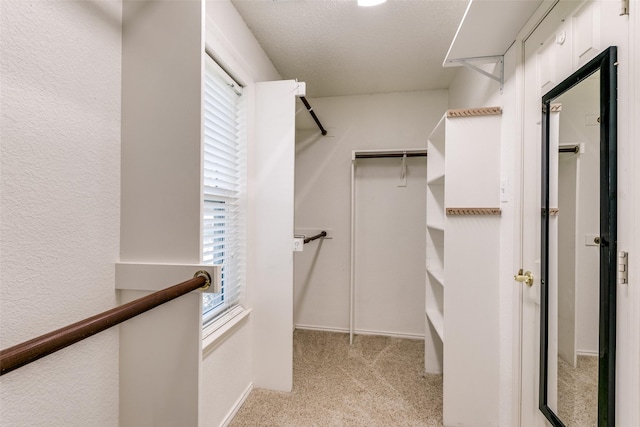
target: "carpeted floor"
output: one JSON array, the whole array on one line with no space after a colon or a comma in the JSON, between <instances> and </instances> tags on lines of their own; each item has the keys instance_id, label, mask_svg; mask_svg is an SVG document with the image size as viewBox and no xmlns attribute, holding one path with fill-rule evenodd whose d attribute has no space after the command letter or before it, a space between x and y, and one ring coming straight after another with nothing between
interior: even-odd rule
<instances>
[{"instance_id":1,"label":"carpeted floor","mask_svg":"<svg viewBox=\"0 0 640 427\"><path fill-rule=\"evenodd\" d=\"M442 426L442 375L424 375L424 341L375 336L355 336L354 345L350 347L348 334L302 330L295 330L294 335L294 361L293 392L285 393L254 389L231 423L229 427L256 426L291 427L361 427Z\"/></svg>"},{"instance_id":2,"label":"carpeted floor","mask_svg":"<svg viewBox=\"0 0 640 427\"><path fill-rule=\"evenodd\" d=\"M598 357L579 355L577 359L577 367L573 367L558 357L558 416L567 427L595 426L597 422L598 400Z\"/></svg>"}]
</instances>

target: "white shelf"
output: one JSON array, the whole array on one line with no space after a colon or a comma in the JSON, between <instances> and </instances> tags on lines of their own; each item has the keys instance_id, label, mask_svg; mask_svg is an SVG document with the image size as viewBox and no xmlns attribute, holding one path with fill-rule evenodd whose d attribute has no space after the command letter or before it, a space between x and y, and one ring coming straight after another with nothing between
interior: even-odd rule
<instances>
[{"instance_id":1,"label":"white shelf","mask_svg":"<svg viewBox=\"0 0 640 427\"><path fill-rule=\"evenodd\" d=\"M446 120L447 114L446 116L446 112L441 118L434 128L431 134L429 135L428 140L436 143L440 142L444 143L445 137L445 132Z\"/></svg>"},{"instance_id":2,"label":"white shelf","mask_svg":"<svg viewBox=\"0 0 640 427\"><path fill-rule=\"evenodd\" d=\"M444 272L442 268L432 267L428 266L426 270L435 280L438 284L444 287Z\"/></svg>"},{"instance_id":3,"label":"white shelf","mask_svg":"<svg viewBox=\"0 0 640 427\"><path fill-rule=\"evenodd\" d=\"M442 353L444 346L444 318L443 314L444 298L444 261L445 219L445 166L447 114L445 113L428 138L427 147L429 155L427 161L426 228L427 226L426 241L427 252L426 269L425 312L428 324L427 328L434 331L425 331L427 336L432 337L425 340L425 371L433 373L442 373L443 365Z\"/></svg>"},{"instance_id":4,"label":"white shelf","mask_svg":"<svg viewBox=\"0 0 640 427\"><path fill-rule=\"evenodd\" d=\"M518 33L535 12L539 5L543 3L542 0L529 0L527 1L474 1L470 2L443 63L445 67L463 65L455 59L499 56L503 56L515 39ZM507 19L499 17L509 17Z\"/></svg>"},{"instance_id":5,"label":"white shelf","mask_svg":"<svg viewBox=\"0 0 640 427\"><path fill-rule=\"evenodd\" d=\"M427 185L433 186L437 185L441 186L444 185L445 181L445 174L443 173L427 180Z\"/></svg>"},{"instance_id":6,"label":"white shelf","mask_svg":"<svg viewBox=\"0 0 640 427\"><path fill-rule=\"evenodd\" d=\"M445 214L448 206L475 212L478 207L499 206L500 170L499 166L501 117L497 108L483 107L474 109L452 111L445 121L443 142L432 140L428 142L428 162L427 211L425 313L429 324L425 344L425 354L435 355L440 359L424 367L435 372L442 365L443 385L443 415L446 425L475 425L470 419L481 419L489 411L493 417L498 400L496 380L499 364L491 350L499 345L498 312L498 261L500 229L499 221L478 221L478 217L461 215L453 220ZM482 383L469 383L469 377L482 378ZM468 279L469 270L478 277L473 282ZM445 326L447 331L447 342L443 340ZM479 348L477 342L487 343Z\"/></svg>"},{"instance_id":7,"label":"white shelf","mask_svg":"<svg viewBox=\"0 0 640 427\"><path fill-rule=\"evenodd\" d=\"M478 207L499 206L500 170L499 166L501 117L499 108L483 107L471 109L449 111L430 136L427 145L429 155L427 159L426 220L425 329L425 371L443 374L443 415L446 425L476 425L468 420L483 418L488 411L493 415L498 406L497 383L499 364L492 349L499 345L499 331L497 327L498 277L498 262L500 227L499 221L480 221L474 216L459 216L453 221L445 215L447 206L476 211ZM473 271L477 279L469 282L468 271ZM468 383L470 377L482 378L481 382ZM443 341L445 325L447 332L447 342ZM478 341L487 344L478 347Z\"/></svg>"},{"instance_id":8,"label":"white shelf","mask_svg":"<svg viewBox=\"0 0 640 427\"><path fill-rule=\"evenodd\" d=\"M430 322L433 327L441 340L444 342L444 321L443 314L439 310L435 309L426 309L426 315Z\"/></svg>"},{"instance_id":9,"label":"white shelf","mask_svg":"<svg viewBox=\"0 0 640 427\"><path fill-rule=\"evenodd\" d=\"M444 224L442 223L428 223L427 226L427 228L444 232Z\"/></svg>"},{"instance_id":10,"label":"white shelf","mask_svg":"<svg viewBox=\"0 0 640 427\"><path fill-rule=\"evenodd\" d=\"M445 113L429 136L427 142L427 148L429 155L427 159L428 166L427 171L427 184L431 184L444 179L445 169L445 164L444 160L445 152L445 141L446 119L446 115Z\"/></svg>"}]
</instances>

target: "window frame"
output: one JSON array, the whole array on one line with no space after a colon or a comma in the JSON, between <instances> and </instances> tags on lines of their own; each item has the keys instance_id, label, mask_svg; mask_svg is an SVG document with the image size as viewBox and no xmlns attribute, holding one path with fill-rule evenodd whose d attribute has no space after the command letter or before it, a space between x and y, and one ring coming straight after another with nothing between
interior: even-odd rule
<instances>
[{"instance_id":1,"label":"window frame","mask_svg":"<svg viewBox=\"0 0 640 427\"><path fill-rule=\"evenodd\" d=\"M246 129L247 115L247 100L243 93L243 86L228 72L218 63L212 55L206 52L203 62L202 97L202 123L201 130L202 134L201 189L201 242L201 260L203 264L220 264L209 260L205 260L205 250L212 244L204 242L208 237L204 234L211 230L206 225L207 215L213 211L206 208L211 202L232 205L230 209L222 209L223 216L235 217L229 221L234 222L235 237L236 241L232 243L234 273L236 277L231 303L224 300L224 288L225 272L223 267L222 291L217 294L204 294L216 296L203 296L203 304L202 321L205 332L205 336L228 323L230 319L244 311L243 302L243 295L246 282L246 267L245 263L246 245L245 233L246 225L246 213L244 207L246 203L246 179L247 161L246 157L247 145ZM225 196L211 195L207 190L207 181L211 182L211 176L207 176L207 169L205 165L206 149L212 147L206 134L207 110L207 95L206 91L207 79L211 72L215 73L217 77L221 77L224 82L238 97L235 106L235 111L237 115L235 140L236 148L237 162L237 170L233 173L237 175L237 186ZM205 312L207 298L221 298L217 305ZM221 226L225 230L229 228L225 224ZM229 148L223 145L225 151ZM228 254L222 254L223 258ZM223 244L224 240L219 242Z\"/></svg>"}]
</instances>

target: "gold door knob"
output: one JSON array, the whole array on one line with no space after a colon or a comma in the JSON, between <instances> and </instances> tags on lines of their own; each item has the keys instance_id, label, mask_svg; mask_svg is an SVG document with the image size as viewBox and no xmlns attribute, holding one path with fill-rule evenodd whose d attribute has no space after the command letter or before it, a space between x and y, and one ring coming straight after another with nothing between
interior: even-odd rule
<instances>
[{"instance_id":1,"label":"gold door knob","mask_svg":"<svg viewBox=\"0 0 640 427\"><path fill-rule=\"evenodd\" d=\"M523 275L523 271L524 270L520 269L517 275L514 276L514 280L518 282L523 282L527 284L528 286L532 286L533 284L534 279L533 275L530 271L526 271Z\"/></svg>"}]
</instances>

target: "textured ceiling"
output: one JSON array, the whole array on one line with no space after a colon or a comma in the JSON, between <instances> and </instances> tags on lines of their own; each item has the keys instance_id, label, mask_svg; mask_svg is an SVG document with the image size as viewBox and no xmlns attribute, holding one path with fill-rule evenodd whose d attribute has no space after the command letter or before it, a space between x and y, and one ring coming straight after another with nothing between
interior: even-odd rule
<instances>
[{"instance_id":1,"label":"textured ceiling","mask_svg":"<svg viewBox=\"0 0 640 427\"><path fill-rule=\"evenodd\" d=\"M448 88L456 69L442 69L442 64L467 6L468 0L390 0L376 7L358 7L355 0L231 0L234 5L284 79L297 79L307 83L307 97L319 97L437 89Z\"/></svg>"}]
</instances>

